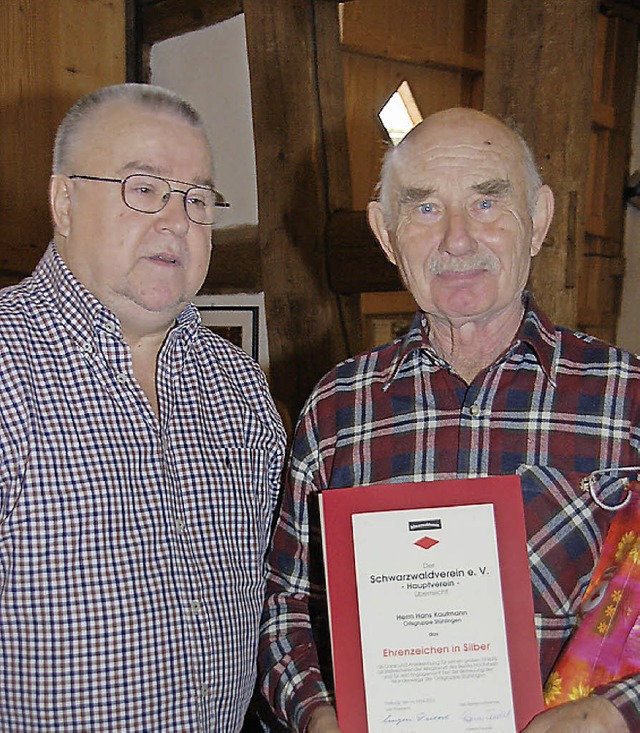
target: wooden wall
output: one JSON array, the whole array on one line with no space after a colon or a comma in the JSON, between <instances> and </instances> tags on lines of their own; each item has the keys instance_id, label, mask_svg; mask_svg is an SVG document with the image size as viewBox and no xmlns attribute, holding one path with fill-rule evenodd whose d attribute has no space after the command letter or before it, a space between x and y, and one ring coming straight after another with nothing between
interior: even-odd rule
<instances>
[{"instance_id":1,"label":"wooden wall","mask_svg":"<svg viewBox=\"0 0 640 733\"><path fill-rule=\"evenodd\" d=\"M640 8L633 14L630 9L615 5L603 7L598 15L595 33L595 61L593 71L592 98L584 250L577 285L578 327L585 331L609 341L615 341L625 267L624 256L624 219L625 207L620 205L629 170L630 148L636 80L635 70L638 64L638 29L640 25Z\"/></svg>"},{"instance_id":2,"label":"wooden wall","mask_svg":"<svg viewBox=\"0 0 640 733\"><path fill-rule=\"evenodd\" d=\"M253 287L265 290L274 393L295 414L318 377L337 360L359 349L359 293L399 289L397 274L379 252L366 225L363 210L376 182L383 139L374 115L395 86L407 78L424 114L455 104L483 107L494 113L512 115L521 123L557 196L558 210L553 230L535 266L532 281L535 294L555 320L569 326L581 326L612 341L615 336L616 289L623 267L620 243L623 205L619 188L624 175L635 76L640 0L351 0L342 4L343 38L339 39L338 2L329 0L2 0L0 59L4 73L0 79L0 193L2 204L0 235L0 284L14 281L31 270L51 236L46 196L53 133L63 113L80 94L104 84L144 78L146 53L153 42L245 12L247 29L257 159L260 218L257 230L221 234L207 291ZM135 55L125 53L132 38L138 43Z\"/></svg>"},{"instance_id":3,"label":"wooden wall","mask_svg":"<svg viewBox=\"0 0 640 733\"><path fill-rule=\"evenodd\" d=\"M79 96L100 86L125 80L125 0L3 0L0 15L0 148L0 196L1 208L0 245L0 285L16 281L33 269L51 236L47 197L53 139L57 126L67 109Z\"/></svg>"},{"instance_id":4,"label":"wooden wall","mask_svg":"<svg viewBox=\"0 0 640 733\"><path fill-rule=\"evenodd\" d=\"M439 110L455 106L481 107L485 36L484 21L485 0L402 0L392 3L387 0L355 0L343 6L341 43L347 128L349 145L348 151L353 189L352 206L355 210L364 210L374 194L374 185L378 180L385 139L377 114L403 81L408 82L421 114L425 117ZM428 22L407 23L407 18L428 18Z\"/></svg>"},{"instance_id":5,"label":"wooden wall","mask_svg":"<svg viewBox=\"0 0 640 733\"><path fill-rule=\"evenodd\" d=\"M517 118L533 148L545 179L553 188L556 199L555 219L541 253L535 258L530 285L541 305L562 325L583 330L615 343L623 265L623 190L628 168L640 14L636 3L602 2L595 0L524 0L516 5L510 0L488 0L487 48L485 74L485 106L488 111Z\"/></svg>"},{"instance_id":6,"label":"wooden wall","mask_svg":"<svg viewBox=\"0 0 640 733\"><path fill-rule=\"evenodd\" d=\"M396 323L400 308L416 307L412 300L397 292L402 286L396 268L388 263L368 227L363 209L375 194L381 160L389 140L377 115L402 82L408 84L422 118L438 110L454 106L482 107L486 0L451 0L446 3L436 0L353 0L342 6L340 52L344 85L345 122L348 141L348 175L351 181L350 196L341 206L331 206L326 238L331 285L337 292L360 300L358 318L348 320L350 353L373 346L370 320L387 315ZM428 18L428 22L407 23L406 18ZM373 297L373 293L380 295L387 291L397 293L389 297Z\"/></svg>"}]
</instances>

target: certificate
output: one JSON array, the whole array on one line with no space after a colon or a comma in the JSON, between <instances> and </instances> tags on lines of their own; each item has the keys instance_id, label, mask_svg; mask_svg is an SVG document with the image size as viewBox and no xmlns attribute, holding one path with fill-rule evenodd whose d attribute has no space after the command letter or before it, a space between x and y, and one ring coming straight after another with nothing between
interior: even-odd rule
<instances>
[{"instance_id":1,"label":"certificate","mask_svg":"<svg viewBox=\"0 0 640 733\"><path fill-rule=\"evenodd\" d=\"M543 708L520 485L516 476L485 479L362 487L324 492L321 503L338 719L345 733L377 733L388 730L405 733L485 731L489 733L517 733Z\"/></svg>"}]
</instances>

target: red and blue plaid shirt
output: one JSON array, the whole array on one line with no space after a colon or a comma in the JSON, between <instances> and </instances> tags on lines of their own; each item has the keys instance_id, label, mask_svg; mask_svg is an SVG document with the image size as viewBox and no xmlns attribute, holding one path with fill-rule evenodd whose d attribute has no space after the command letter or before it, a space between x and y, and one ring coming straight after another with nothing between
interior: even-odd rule
<instances>
[{"instance_id":1,"label":"red and blue plaid shirt","mask_svg":"<svg viewBox=\"0 0 640 733\"><path fill-rule=\"evenodd\" d=\"M330 698L330 672L321 679L329 648L323 601L324 583L313 497L319 491L360 485L518 474L522 481L542 678L546 679L575 623L577 609L598 557L612 514L599 508L579 482L594 471L639 465L640 461L640 363L636 357L587 336L554 327L529 299L519 333L506 353L468 385L430 348L426 317L419 312L406 338L341 363L321 380L307 402L297 428L280 518L274 535L260 653L262 690L280 719L297 730L303 730L314 707ZM633 730L640 730L640 679L631 678L598 690L618 707ZM617 502L627 473L613 470L598 479L598 489L604 501Z\"/></svg>"}]
</instances>

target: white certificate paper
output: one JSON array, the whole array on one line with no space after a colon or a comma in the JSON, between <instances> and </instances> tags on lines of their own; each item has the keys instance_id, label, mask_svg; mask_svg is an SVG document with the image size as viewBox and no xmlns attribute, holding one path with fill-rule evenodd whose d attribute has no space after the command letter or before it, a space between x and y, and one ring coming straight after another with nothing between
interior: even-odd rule
<instances>
[{"instance_id":1,"label":"white certificate paper","mask_svg":"<svg viewBox=\"0 0 640 733\"><path fill-rule=\"evenodd\" d=\"M391 731L406 733L442 732L459 733L473 732L516 733L494 513L492 504L482 504L364 513L351 515L368 732Z\"/></svg>"}]
</instances>

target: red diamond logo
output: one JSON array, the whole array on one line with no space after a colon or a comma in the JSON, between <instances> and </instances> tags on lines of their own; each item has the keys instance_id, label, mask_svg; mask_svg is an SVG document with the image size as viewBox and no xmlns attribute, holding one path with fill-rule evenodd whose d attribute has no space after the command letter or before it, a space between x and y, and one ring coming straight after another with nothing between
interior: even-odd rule
<instances>
[{"instance_id":1,"label":"red diamond logo","mask_svg":"<svg viewBox=\"0 0 640 733\"><path fill-rule=\"evenodd\" d=\"M439 541L431 538L426 536L418 540L414 544L426 550L436 545Z\"/></svg>"}]
</instances>

